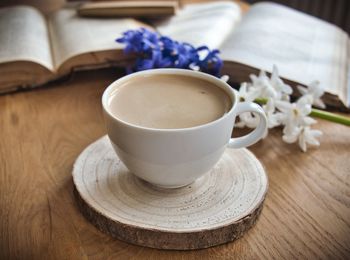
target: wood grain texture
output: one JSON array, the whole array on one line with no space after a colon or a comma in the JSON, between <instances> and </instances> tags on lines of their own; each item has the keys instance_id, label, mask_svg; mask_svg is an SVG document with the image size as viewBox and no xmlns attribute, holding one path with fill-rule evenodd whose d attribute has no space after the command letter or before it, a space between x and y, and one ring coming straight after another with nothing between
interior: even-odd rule
<instances>
[{"instance_id":1,"label":"wood grain texture","mask_svg":"<svg viewBox=\"0 0 350 260\"><path fill-rule=\"evenodd\" d=\"M98 230L86 220L79 211L74 198L71 173L74 161L83 149L89 144L105 133L100 102L102 93L106 86L120 76L120 72L111 70L107 71L84 73L76 76L69 82L27 92L0 96L0 259L200 259L350 259L350 127L319 120L315 127L323 131L320 149L311 149L306 153L301 152L297 146L283 143L281 139L281 129L271 130L267 138L249 148L265 166L269 179L269 189L259 221L247 234L235 242L211 248L193 251L167 251L136 246L114 239ZM238 135L243 132L236 129L234 135Z\"/></svg>"},{"instance_id":2,"label":"wood grain texture","mask_svg":"<svg viewBox=\"0 0 350 260\"><path fill-rule=\"evenodd\" d=\"M190 185L175 189L165 189L154 186L138 178L131 174L115 153L108 137L104 136L90 145L80 154L75 163L72 172L75 192L80 208L86 218L102 231L114 237L133 244L162 249L175 249L184 250L206 248L232 241L240 237L254 225L261 211L268 185L266 174L261 164L252 153L245 149L227 149L222 157L213 169Z\"/></svg>"},{"instance_id":3,"label":"wood grain texture","mask_svg":"<svg viewBox=\"0 0 350 260\"><path fill-rule=\"evenodd\" d=\"M0 259L197 259L315 259L349 259L350 252L350 131L348 127L320 120L315 127L324 132L319 149L311 149L306 153L301 152L297 146L283 143L281 139L281 128L270 131L268 138L249 148L265 166L269 179L269 189L259 221L247 234L235 242L207 249L192 251L165 251L136 246L114 239L98 230L85 219L79 211L74 198L71 173L74 161L86 146L106 133L103 122L100 100L104 88L119 76L114 70L81 74L69 82L60 86L9 95L0 96L0 214ZM235 128L235 135L242 133Z\"/></svg>"}]
</instances>

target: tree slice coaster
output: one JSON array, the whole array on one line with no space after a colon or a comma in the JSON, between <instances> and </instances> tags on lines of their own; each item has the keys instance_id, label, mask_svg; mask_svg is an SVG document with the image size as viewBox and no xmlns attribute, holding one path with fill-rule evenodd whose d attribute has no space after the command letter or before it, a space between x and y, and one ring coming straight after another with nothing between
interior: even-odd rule
<instances>
[{"instance_id":1,"label":"tree slice coaster","mask_svg":"<svg viewBox=\"0 0 350 260\"><path fill-rule=\"evenodd\" d=\"M256 221L261 211L268 186L268 181L263 167L253 154L246 149L227 149L221 159L211 171L190 185L175 189L165 189L154 186L132 175L116 155L106 135L86 148L76 160L73 171L73 179L75 187L75 192L79 207L86 218L102 231L109 234L118 239L134 244L161 249L175 249L184 250L206 248L235 240L244 234Z\"/></svg>"}]
</instances>

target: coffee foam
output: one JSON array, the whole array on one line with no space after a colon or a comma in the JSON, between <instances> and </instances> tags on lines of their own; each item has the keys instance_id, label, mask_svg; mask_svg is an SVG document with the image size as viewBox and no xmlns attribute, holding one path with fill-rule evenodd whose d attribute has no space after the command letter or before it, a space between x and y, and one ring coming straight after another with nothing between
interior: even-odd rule
<instances>
[{"instance_id":1,"label":"coffee foam","mask_svg":"<svg viewBox=\"0 0 350 260\"><path fill-rule=\"evenodd\" d=\"M225 91L211 82L198 78L182 75L172 75L163 74L159 75L148 75L132 78L120 85L112 94L108 103L110 112L116 117L125 122L135 125L149 128L166 129L172 129L187 128L206 124L220 118L231 109L232 105L231 99Z\"/></svg>"}]
</instances>

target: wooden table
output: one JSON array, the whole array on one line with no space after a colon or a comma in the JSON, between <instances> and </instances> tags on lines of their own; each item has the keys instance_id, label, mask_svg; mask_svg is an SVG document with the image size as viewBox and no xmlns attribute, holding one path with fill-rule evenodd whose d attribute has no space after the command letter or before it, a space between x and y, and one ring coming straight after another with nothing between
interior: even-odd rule
<instances>
[{"instance_id":1,"label":"wooden table","mask_svg":"<svg viewBox=\"0 0 350 260\"><path fill-rule=\"evenodd\" d=\"M115 70L77 74L71 81L46 88L9 95L0 96L0 241L0 259L115 259L158 259L162 258L179 259L213 259L217 258L256 259L290 259L294 258L301 259L345 259L350 256L350 128L320 120L316 127L325 132L319 149L311 149L306 153L301 152L296 145L289 145L282 142L280 129L271 131L268 138L249 148L264 164L268 173L270 185L262 214L255 227L243 237L235 242L203 250L191 251L163 251L131 245L114 239L102 233L87 221L78 210L73 194L73 188L71 172L75 159L86 146L106 133L103 121L100 101L102 93L106 86L120 76Z\"/></svg>"}]
</instances>

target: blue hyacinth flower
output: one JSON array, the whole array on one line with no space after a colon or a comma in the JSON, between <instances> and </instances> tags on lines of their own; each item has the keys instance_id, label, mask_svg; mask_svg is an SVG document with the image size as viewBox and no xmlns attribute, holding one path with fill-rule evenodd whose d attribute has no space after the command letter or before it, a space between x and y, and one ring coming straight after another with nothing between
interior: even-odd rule
<instances>
[{"instance_id":1,"label":"blue hyacinth flower","mask_svg":"<svg viewBox=\"0 0 350 260\"><path fill-rule=\"evenodd\" d=\"M205 52L206 53L205 57L201 60L199 59L196 63L196 64L199 68L200 71L208 73L218 77L220 77L220 72L223 65L223 61L220 59L218 55L220 52L219 50L215 49L211 51L210 50L209 48L205 46L200 46L202 47L197 48L197 53L201 53Z\"/></svg>"},{"instance_id":2,"label":"blue hyacinth flower","mask_svg":"<svg viewBox=\"0 0 350 260\"><path fill-rule=\"evenodd\" d=\"M125 44L124 53L127 54L133 54L136 58L134 64L127 68L128 73L155 68L180 68L187 69L198 68L200 71L214 75L219 77L223 63L218 55L220 51L216 50L211 51L208 47L204 46L197 48L187 43L181 43L170 38L143 28L136 30L129 30L123 33L122 37L115 40L119 43Z\"/></svg>"}]
</instances>

